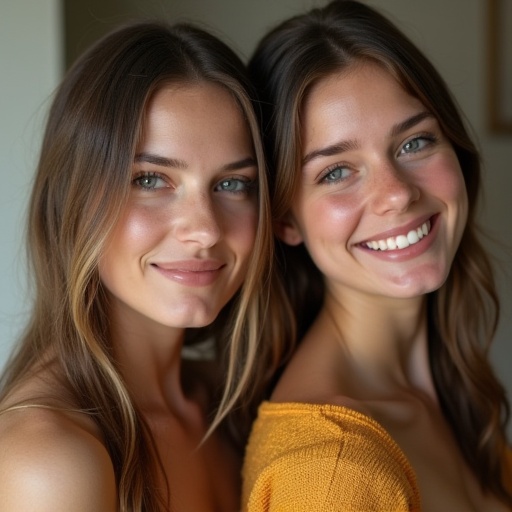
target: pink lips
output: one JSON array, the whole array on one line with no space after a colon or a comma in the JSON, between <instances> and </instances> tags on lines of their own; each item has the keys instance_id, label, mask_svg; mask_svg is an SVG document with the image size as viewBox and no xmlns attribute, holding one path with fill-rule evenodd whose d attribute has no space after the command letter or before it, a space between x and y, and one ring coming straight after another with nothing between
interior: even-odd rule
<instances>
[{"instance_id":1,"label":"pink lips","mask_svg":"<svg viewBox=\"0 0 512 512\"><path fill-rule=\"evenodd\" d=\"M384 239L406 233L410 230L420 225L429 220L433 223L435 219L438 215L437 214L433 216L429 215L423 216L417 219L411 221L405 225L400 227L389 230L374 236L364 241L360 243L362 244L369 240L379 240Z\"/></svg>"},{"instance_id":2,"label":"pink lips","mask_svg":"<svg viewBox=\"0 0 512 512\"><path fill-rule=\"evenodd\" d=\"M217 260L193 260L178 261L167 263L153 263L152 267L165 277L171 280L186 286L207 286L215 282L225 265L224 263Z\"/></svg>"},{"instance_id":3,"label":"pink lips","mask_svg":"<svg viewBox=\"0 0 512 512\"><path fill-rule=\"evenodd\" d=\"M421 239L419 242L404 249L382 251L367 249L360 244L358 246L373 256L382 260L397 262L405 261L420 255L426 251L434 243L439 228L438 215L430 216L431 227L429 235ZM403 227L389 231L384 234L378 236L383 238L407 231L409 229L417 224L418 220L415 220ZM422 221L428 220L428 217L424 219L419 219Z\"/></svg>"}]
</instances>

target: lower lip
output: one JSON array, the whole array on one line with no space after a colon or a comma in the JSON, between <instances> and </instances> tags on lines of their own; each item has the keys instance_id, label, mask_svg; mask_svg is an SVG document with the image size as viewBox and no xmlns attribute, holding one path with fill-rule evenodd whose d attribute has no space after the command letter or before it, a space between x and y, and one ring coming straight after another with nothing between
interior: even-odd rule
<instances>
[{"instance_id":1,"label":"lower lip","mask_svg":"<svg viewBox=\"0 0 512 512\"><path fill-rule=\"evenodd\" d=\"M360 246L359 247L371 255L380 259L396 262L405 261L416 257L422 254L429 249L434 242L439 228L439 224L437 216L436 216L431 219L431 228L429 234L425 236L418 242L404 249L392 250L387 250L383 251L379 250L374 250Z\"/></svg>"},{"instance_id":2,"label":"lower lip","mask_svg":"<svg viewBox=\"0 0 512 512\"><path fill-rule=\"evenodd\" d=\"M161 274L168 279L183 285L193 287L201 287L208 286L214 283L221 273L222 267L216 270L194 271L187 271L176 269L164 269L154 265L154 268Z\"/></svg>"}]
</instances>

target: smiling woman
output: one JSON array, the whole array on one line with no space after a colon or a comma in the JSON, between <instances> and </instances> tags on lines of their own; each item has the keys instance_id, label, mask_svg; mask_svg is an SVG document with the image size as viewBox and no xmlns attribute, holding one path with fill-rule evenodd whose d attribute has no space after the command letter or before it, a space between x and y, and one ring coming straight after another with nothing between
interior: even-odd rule
<instances>
[{"instance_id":1,"label":"smiling woman","mask_svg":"<svg viewBox=\"0 0 512 512\"><path fill-rule=\"evenodd\" d=\"M240 446L247 431L240 422L235 427L229 412L239 397L250 409L280 358L283 336L278 320L286 301L275 300L278 289L269 265L272 253L269 205L262 148L251 100L255 97L241 62L230 49L209 34L188 25L171 26L161 23L138 23L119 29L96 44L73 66L57 91L50 112L30 204L28 239L35 289L33 316L3 376L0 399L0 511L103 511L239 511ZM182 358L184 346L199 342L208 343L210 359L187 361Z\"/></svg>"},{"instance_id":2,"label":"smiling woman","mask_svg":"<svg viewBox=\"0 0 512 512\"><path fill-rule=\"evenodd\" d=\"M113 312L130 308L144 314L147 321L175 327L200 327L210 324L241 285L246 274L256 235L257 221L257 193L254 186L257 181L258 169L250 133L236 103L228 91L217 84L165 86L156 93L148 104L143 136L136 150L132 189L124 212L113 233L99 266L100 278L115 300L110 301Z\"/></svg>"},{"instance_id":3,"label":"smiling woman","mask_svg":"<svg viewBox=\"0 0 512 512\"><path fill-rule=\"evenodd\" d=\"M495 329L498 310L496 289L488 257L478 237L475 219L480 182L479 156L445 84L427 59L395 26L374 10L357 1L335 0L325 7L285 21L263 38L250 63L251 74L260 88L277 232L280 241L280 267L295 309L297 327L303 339L280 378L269 401L262 404L249 441L244 468L243 509L250 512L293 511L371 511L509 510L512 505L512 469L505 431L510 406L486 356Z\"/></svg>"},{"instance_id":4,"label":"smiling woman","mask_svg":"<svg viewBox=\"0 0 512 512\"><path fill-rule=\"evenodd\" d=\"M425 114L423 105L418 99L405 93L402 87L384 68L372 63L362 63L343 73L330 75L312 86L302 107L303 126L301 136L304 158L297 192L287 218L280 223L278 236L291 245L303 242L311 257L324 276L327 290L326 300L336 300L337 293L362 293L401 297L413 297L438 289L446 279L467 220L467 199L462 172L453 147L443 133L435 117Z\"/></svg>"}]
</instances>

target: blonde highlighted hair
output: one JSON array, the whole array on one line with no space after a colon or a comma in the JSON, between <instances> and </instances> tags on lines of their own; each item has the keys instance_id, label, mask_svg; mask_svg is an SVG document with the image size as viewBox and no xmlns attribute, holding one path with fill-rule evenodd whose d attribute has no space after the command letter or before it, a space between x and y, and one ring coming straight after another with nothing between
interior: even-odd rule
<instances>
[{"instance_id":1,"label":"blonde highlighted hair","mask_svg":"<svg viewBox=\"0 0 512 512\"><path fill-rule=\"evenodd\" d=\"M35 295L32 316L25 332L3 375L0 399L5 399L18 383L29 377L44 357L52 356L57 363L58 378L71 402L70 407L90 414L101 430L115 470L120 511L155 511L168 509L172 486L165 497L155 489L159 467L150 433L140 416L113 358L109 334L109 308L98 272L98 262L110 233L127 201L135 150L141 135L147 103L151 96L164 84L210 82L227 89L240 107L251 133L259 169L259 219L253 257L244 284L213 325L194 334L201 340L213 334L217 343L220 374L227 374L220 395L220 404L212 421L212 428L219 426L237 401L243 401L246 410L253 410L284 350L281 340L290 338L280 331L280 308L287 304L278 299L279 286L271 293L274 277L271 266L272 240L269 202L264 159L257 121L253 109L254 94L241 61L224 43L203 31L188 25L169 25L158 22L139 22L119 29L103 38L82 56L69 71L57 91L49 115L30 203L27 241Z\"/></svg>"}]
</instances>

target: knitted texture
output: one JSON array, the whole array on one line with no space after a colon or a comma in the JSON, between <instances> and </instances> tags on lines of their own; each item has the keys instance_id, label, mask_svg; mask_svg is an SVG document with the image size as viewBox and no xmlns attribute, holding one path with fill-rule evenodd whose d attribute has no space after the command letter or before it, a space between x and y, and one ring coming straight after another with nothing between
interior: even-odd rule
<instances>
[{"instance_id":1,"label":"knitted texture","mask_svg":"<svg viewBox=\"0 0 512 512\"><path fill-rule=\"evenodd\" d=\"M402 451L385 430L375 421L361 413L340 406L293 403L274 403L264 402L261 406L249 440L244 464L243 511L248 512L263 512L362 511L366 512L419 511L421 507L419 493L414 472Z\"/></svg>"}]
</instances>

